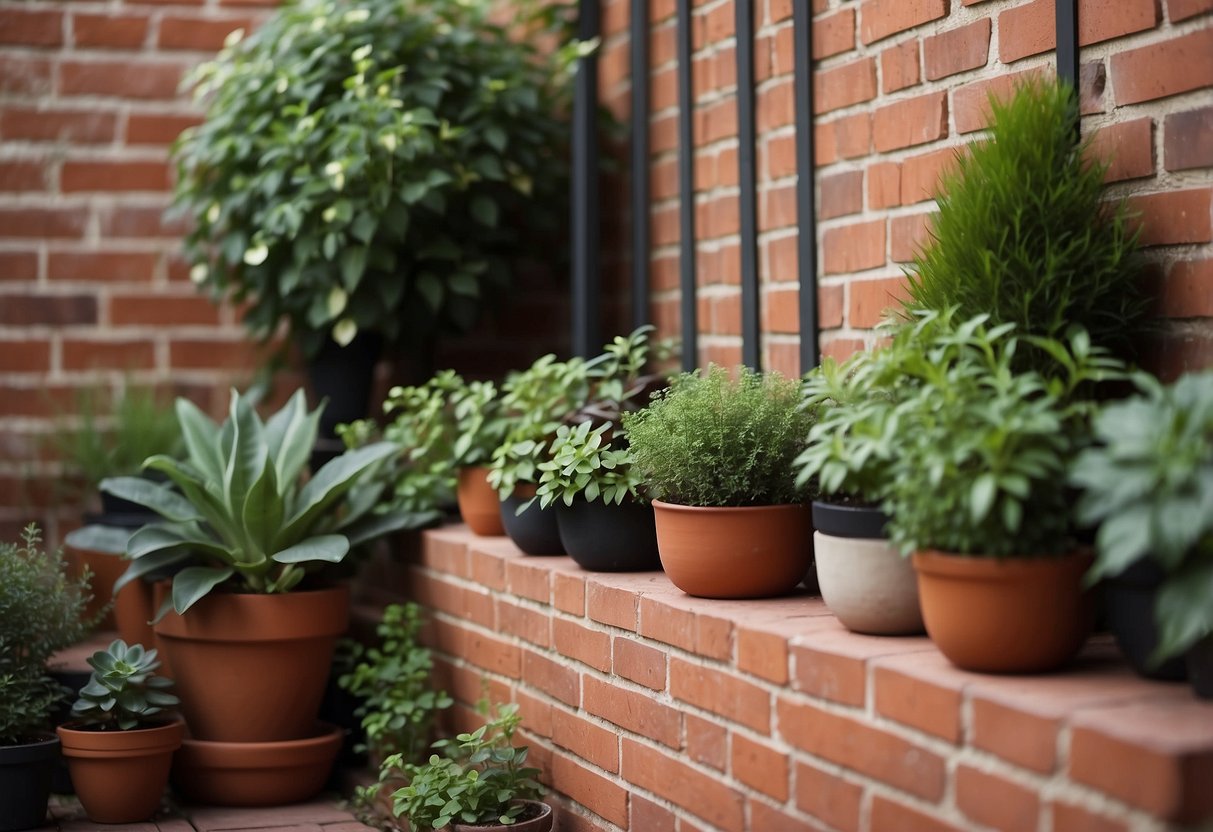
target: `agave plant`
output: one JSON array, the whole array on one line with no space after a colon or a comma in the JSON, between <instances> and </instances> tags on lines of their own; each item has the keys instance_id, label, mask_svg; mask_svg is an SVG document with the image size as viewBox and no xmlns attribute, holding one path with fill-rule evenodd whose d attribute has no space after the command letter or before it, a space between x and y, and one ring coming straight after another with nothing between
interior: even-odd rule
<instances>
[{"instance_id":1,"label":"agave plant","mask_svg":"<svg viewBox=\"0 0 1213 832\"><path fill-rule=\"evenodd\" d=\"M128 645L118 638L104 650L97 651L87 660L93 671L89 681L81 690L71 712L82 726L102 730L129 730L145 726L166 709L179 704L178 698L165 690L173 685L172 680L154 674L160 666L155 649L147 650L140 644Z\"/></svg>"},{"instance_id":2,"label":"agave plant","mask_svg":"<svg viewBox=\"0 0 1213 832\"><path fill-rule=\"evenodd\" d=\"M263 423L249 399L233 392L228 420L218 426L187 399L178 399L176 409L187 447L186 461L155 455L143 467L162 472L171 482L163 485L132 477L106 479L101 490L146 506L161 515L165 521L146 526L130 537L125 554L133 562L115 585L115 593L130 581L152 572L173 571L171 606L181 614L219 585L233 581L237 590L258 593L285 593L298 585L308 572L343 560L352 547L410 524L409 515L374 513L386 482L373 476L376 468L399 450L392 442L380 442L341 454L305 480L303 472L316 438L320 408L309 413L301 390L283 408Z\"/></svg>"}]
</instances>

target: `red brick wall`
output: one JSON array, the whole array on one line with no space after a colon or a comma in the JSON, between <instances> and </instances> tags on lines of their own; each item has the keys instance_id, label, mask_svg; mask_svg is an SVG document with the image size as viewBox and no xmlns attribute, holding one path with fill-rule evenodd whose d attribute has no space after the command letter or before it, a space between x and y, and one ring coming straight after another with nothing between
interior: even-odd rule
<instances>
[{"instance_id":1,"label":"red brick wall","mask_svg":"<svg viewBox=\"0 0 1213 832\"><path fill-rule=\"evenodd\" d=\"M813 0L818 209L819 303L823 353L839 356L872 343L871 329L899 292L902 268L923 233L936 177L953 152L983 127L986 91L1007 89L1019 73L1052 66L1054 0ZM1168 374L1213 363L1213 182L1213 3L1201 0L1083 0L1079 3L1085 132L1099 135L1099 148L1113 156L1109 193L1130 196L1143 215L1153 287L1166 325L1150 356L1154 367ZM695 178L700 362L740 360L740 291L734 7L732 0L697 0L694 4ZM798 339L792 23L790 0L756 0L759 270L762 286L763 364L798 374ZM673 0L651 0L653 314L664 333L679 332L675 42ZM601 86L607 100L618 105L628 97L628 0L607 0Z\"/></svg>"}]
</instances>

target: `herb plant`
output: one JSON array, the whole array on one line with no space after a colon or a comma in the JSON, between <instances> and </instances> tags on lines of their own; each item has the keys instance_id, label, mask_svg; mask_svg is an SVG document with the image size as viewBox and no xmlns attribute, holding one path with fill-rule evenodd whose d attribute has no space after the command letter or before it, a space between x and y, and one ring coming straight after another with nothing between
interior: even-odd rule
<instances>
[{"instance_id":1,"label":"herb plant","mask_svg":"<svg viewBox=\"0 0 1213 832\"><path fill-rule=\"evenodd\" d=\"M1076 509L1080 523L1100 523L1096 538L1097 558L1088 575L1088 582L1116 575L1143 558L1153 558L1167 575L1158 593L1155 612L1161 638L1154 659L1160 661L1183 653L1199 639L1213 634L1213 472L1213 371L1185 375L1168 387L1143 373L1135 376L1139 395L1106 405L1094 419L1095 445L1077 456L1070 479L1084 491Z\"/></svg>"},{"instance_id":2,"label":"herb plant","mask_svg":"<svg viewBox=\"0 0 1213 832\"><path fill-rule=\"evenodd\" d=\"M472 327L488 294L509 282L512 261L528 250L527 238L557 230L564 215L569 68L583 48L569 41L568 5L540 9L525 4L511 25L496 23L485 0L363 0L350 6L319 0L296 0L281 7L249 38L235 34L216 59L199 67L189 79L206 108L205 122L185 132L173 150L177 173L175 206L192 221L186 244L195 283L246 304L245 322L257 337L270 338L283 318L309 354L328 337L344 345L364 330L378 333L390 342ZM555 38L556 50L537 45Z\"/></svg>"},{"instance_id":3,"label":"herb plant","mask_svg":"<svg viewBox=\"0 0 1213 832\"><path fill-rule=\"evenodd\" d=\"M423 622L420 607L412 603L405 605L394 604L387 607L377 631L381 643L368 649L351 641L353 669L339 678L340 686L362 700L354 714L359 717L367 739L367 746L382 756L398 754L407 762L418 761L429 742L437 712L451 706L452 700L445 692L430 689L432 662L430 651L418 644L417 638Z\"/></svg>"},{"instance_id":4,"label":"herb plant","mask_svg":"<svg viewBox=\"0 0 1213 832\"><path fill-rule=\"evenodd\" d=\"M433 754L424 765L401 765L398 758L389 758L381 772L402 770L410 783L394 793L395 816L407 818L413 830L439 829L453 822L468 824L498 823L508 825L516 821L526 808L519 800L539 800L544 790L537 780L539 770L525 765L529 749L513 745L513 736L520 722L516 704L502 705L487 723L474 731L434 743L442 754Z\"/></svg>"},{"instance_id":5,"label":"herb plant","mask_svg":"<svg viewBox=\"0 0 1213 832\"><path fill-rule=\"evenodd\" d=\"M734 381L726 369L713 364L705 373L684 373L676 379L668 391L656 395L646 409L624 415L623 423L637 468L655 497L678 504L697 506L749 506L793 503L803 499L802 489L796 485L793 462L803 449L812 418L800 407L801 383L772 372L761 375L743 367Z\"/></svg>"},{"instance_id":6,"label":"herb plant","mask_svg":"<svg viewBox=\"0 0 1213 832\"><path fill-rule=\"evenodd\" d=\"M132 562L113 590L151 571L175 568L170 602L182 614L217 586L230 582L234 590L259 593L282 593L295 588L308 573L343 560L351 548L409 524L408 515L373 513L386 484L371 477L376 467L396 452L394 444L381 442L346 453L328 462L303 483L302 473L315 442L320 411L307 412L303 391L298 391L282 409L263 423L248 398L233 392L228 419L219 427L186 398L177 401L177 413L189 452L184 463L166 456L151 457L144 467L164 473L180 492L135 477L104 480L102 490L146 506L165 519L142 528L129 539L126 555Z\"/></svg>"},{"instance_id":7,"label":"herb plant","mask_svg":"<svg viewBox=\"0 0 1213 832\"><path fill-rule=\"evenodd\" d=\"M21 544L0 543L0 745L22 744L47 729L50 716L66 691L47 674L46 664L53 654L83 639L91 623L82 619L89 593L88 575L78 579L70 577L61 551L44 551L40 548L41 536L37 527L31 525L25 529Z\"/></svg>"},{"instance_id":8,"label":"herb plant","mask_svg":"<svg viewBox=\"0 0 1213 832\"><path fill-rule=\"evenodd\" d=\"M87 660L93 671L89 681L81 690L71 712L80 727L98 730L129 730L153 725L165 709L179 704L178 698L165 690L174 684L170 679L155 675L154 671L161 666L155 649L145 650L141 644L128 645L118 638L104 650L97 651Z\"/></svg>"},{"instance_id":9,"label":"herb plant","mask_svg":"<svg viewBox=\"0 0 1213 832\"><path fill-rule=\"evenodd\" d=\"M562 425L547 451L547 459L537 465L540 472L536 498L544 509L558 500L570 507L579 496L591 503L600 498L607 504L620 504L626 499L643 502L644 481L636 467L634 453L625 445L617 447L611 432L615 429L611 423L604 423L591 430L592 424L587 421L574 426Z\"/></svg>"},{"instance_id":10,"label":"herb plant","mask_svg":"<svg viewBox=\"0 0 1213 832\"><path fill-rule=\"evenodd\" d=\"M929 244L917 255L909 272L908 310L942 310L957 307L961 320L988 313L990 326L1013 322L1019 335L1065 340L1072 324L1088 330L1092 343L1123 357L1129 355L1132 338L1146 311L1135 260L1136 238L1124 200L1105 202L1103 180L1107 165L1091 158L1090 141L1077 142L1079 113L1074 89L1066 84L1038 79L1023 82L1007 104L992 98L990 139L969 144L943 178ZM1015 367L1055 368L1049 357L1021 339Z\"/></svg>"}]
</instances>

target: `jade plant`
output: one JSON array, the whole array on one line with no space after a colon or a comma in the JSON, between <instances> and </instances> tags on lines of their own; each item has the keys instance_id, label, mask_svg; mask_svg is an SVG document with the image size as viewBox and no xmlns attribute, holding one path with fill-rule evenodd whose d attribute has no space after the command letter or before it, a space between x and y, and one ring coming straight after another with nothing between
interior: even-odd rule
<instances>
[{"instance_id":1,"label":"jade plant","mask_svg":"<svg viewBox=\"0 0 1213 832\"><path fill-rule=\"evenodd\" d=\"M76 727L99 731L129 730L147 727L164 719L164 711L177 705L180 701L166 690L173 685L173 680L154 674L160 666L155 649L146 650L141 644L128 645L121 639L116 639L105 649L96 652L86 660L93 670L88 682L80 691L71 711Z\"/></svg>"},{"instance_id":2,"label":"jade plant","mask_svg":"<svg viewBox=\"0 0 1213 832\"><path fill-rule=\"evenodd\" d=\"M134 477L104 480L102 489L158 512L164 520L141 528L129 539L126 554L132 563L115 585L115 593L131 580L157 570L173 569L171 606L182 614L220 584L241 592L282 593L297 587L307 574L344 560L350 549L410 523L404 513L381 514L374 511L386 485L372 476L377 467L398 451L393 443L381 442L348 452L328 462L305 481L304 470L315 442L320 409L308 413L303 392L297 392L282 409L263 422L249 398L233 391L228 419L218 426L191 402L179 398L176 409L188 451L184 461L157 455L145 461L145 469L162 472L171 482L165 486Z\"/></svg>"},{"instance_id":3,"label":"jade plant","mask_svg":"<svg viewBox=\"0 0 1213 832\"><path fill-rule=\"evenodd\" d=\"M367 0L345 5L322 0L296 0L279 7L253 34L234 33L215 59L195 69L188 79L205 110L204 122L186 131L174 147L177 210L191 220L185 246L195 284L244 304L246 325L259 337L270 339L282 321L308 354L329 338L344 346L362 331L376 333L389 343L471 328L491 294L509 284L516 261L559 228L565 214L571 66L584 49L570 38L570 6L519 5L509 24L496 20L485 0Z\"/></svg>"}]
</instances>

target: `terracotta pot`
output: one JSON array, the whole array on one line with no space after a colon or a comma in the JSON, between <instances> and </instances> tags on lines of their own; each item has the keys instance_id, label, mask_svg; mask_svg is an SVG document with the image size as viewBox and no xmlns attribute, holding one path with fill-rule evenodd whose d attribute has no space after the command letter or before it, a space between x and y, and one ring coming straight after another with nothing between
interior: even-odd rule
<instances>
[{"instance_id":1,"label":"terracotta pot","mask_svg":"<svg viewBox=\"0 0 1213 832\"><path fill-rule=\"evenodd\" d=\"M686 593L700 597L739 599L777 596L791 592L804 577L813 557L810 509L805 505L738 507L693 507L654 501L657 536L661 562L672 582Z\"/></svg>"},{"instance_id":2,"label":"terracotta pot","mask_svg":"<svg viewBox=\"0 0 1213 832\"><path fill-rule=\"evenodd\" d=\"M458 473L457 488L457 497L460 514L467 525L477 536L499 536L505 533L501 518L498 495L488 482L487 477L489 468L481 466L460 468Z\"/></svg>"},{"instance_id":3,"label":"terracotta pot","mask_svg":"<svg viewBox=\"0 0 1213 832\"><path fill-rule=\"evenodd\" d=\"M154 590L152 585L142 580L134 580L122 588L114 599L114 607L113 612L116 628L120 637L129 644L141 644L147 648L158 647L153 628L150 622L155 615ZM166 669L165 656L161 655L162 667L158 672L162 675L168 675Z\"/></svg>"},{"instance_id":4,"label":"terracotta pot","mask_svg":"<svg viewBox=\"0 0 1213 832\"><path fill-rule=\"evenodd\" d=\"M298 739L312 732L328 676L336 638L348 628L349 587L340 586L329 589L269 595L212 592L181 616L171 611L154 628L171 662L182 712L193 736L202 740L228 742L267 742Z\"/></svg>"},{"instance_id":5,"label":"terracotta pot","mask_svg":"<svg viewBox=\"0 0 1213 832\"><path fill-rule=\"evenodd\" d=\"M323 723L315 723L303 739L273 742L219 742L185 739L174 763L172 777L176 790L189 801L207 805L234 806L270 806L294 803L309 799L323 788L342 743L342 729Z\"/></svg>"},{"instance_id":6,"label":"terracotta pot","mask_svg":"<svg viewBox=\"0 0 1213 832\"><path fill-rule=\"evenodd\" d=\"M509 825L495 823L476 825L453 823L452 828L453 832L511 832L549 832L553 827L554 816L551 806L543 802L525 800L520 802L534 808L523 814L523 818ZM539 814L530 816L532 811Z\"/></svg>"},{"instance_id":7,"label":"terracotta pot","mask_svg":"<svg viewBox=\"0 0 1213 832\"><path fill-rule=\"evenodd\" d=\"M0 831L7 832L14 830L39 829L46 823L48 802L53 772L60 755L60 742L57 736L43 735L21 745L0 745Z\"/></svg>"},{"instance_id":8,"label":"terracotta pot","mask_svg":"<svg viewBox=\"0 0 1213 832\"><path fill-rule=\"evenodd\" d=\"M909 635L923 632L924 625L919 603L917 582L912 564L884 539L831 536L818 531L814 535L814 550L819 588L825 604L844 626L855 632L876 635Z\"/></svg>"},{"instance_id":9,"label":"terracotta pot","mask_svg":"<svg viewBox=\"0 0 1213 832\"><path fill-rule=\"evenodd\" d=\"M57 729L64 755L68 760L74 789L89 819L96 823L133 823L148 819L157 812L168 779L173 753L181 746L185 724L178 719L163 725L127 731L93 731L74 728L70 723Z\"/></svg>"},{"instance_id":10,"label":"terracotta pot","mask_svg":"<svg viewBox=\"0 0 1213 832\"><path fill-rule=\"evenodd\" d=\"M995 673L1029 673L1050 671L1071 660L1084 643L1093 625L1093 603L1090 594L1083 591L1082 577L1093 559L1084 549L1059 557L1024 557L1004 559L956 555L926 549L912 555L927 633L946 657L961 669Z\"/></svg>"},{"instance_id":11,"label":"terracotta pot","mask_svg":"<svg viewBox=\"0 0 1213 832\"><path fill-rule=\"evenodd\" d=\"M113 600L113 585L129 566L129 562L117 554L68 546L69 554L80 572L86 569L92 574L90 587L92 596L85 606L84 614L85 620L91 620ZM99 629L113 629L115 625L114 613L110 609L99 622Z\"/></svg>"}]
</instances>

